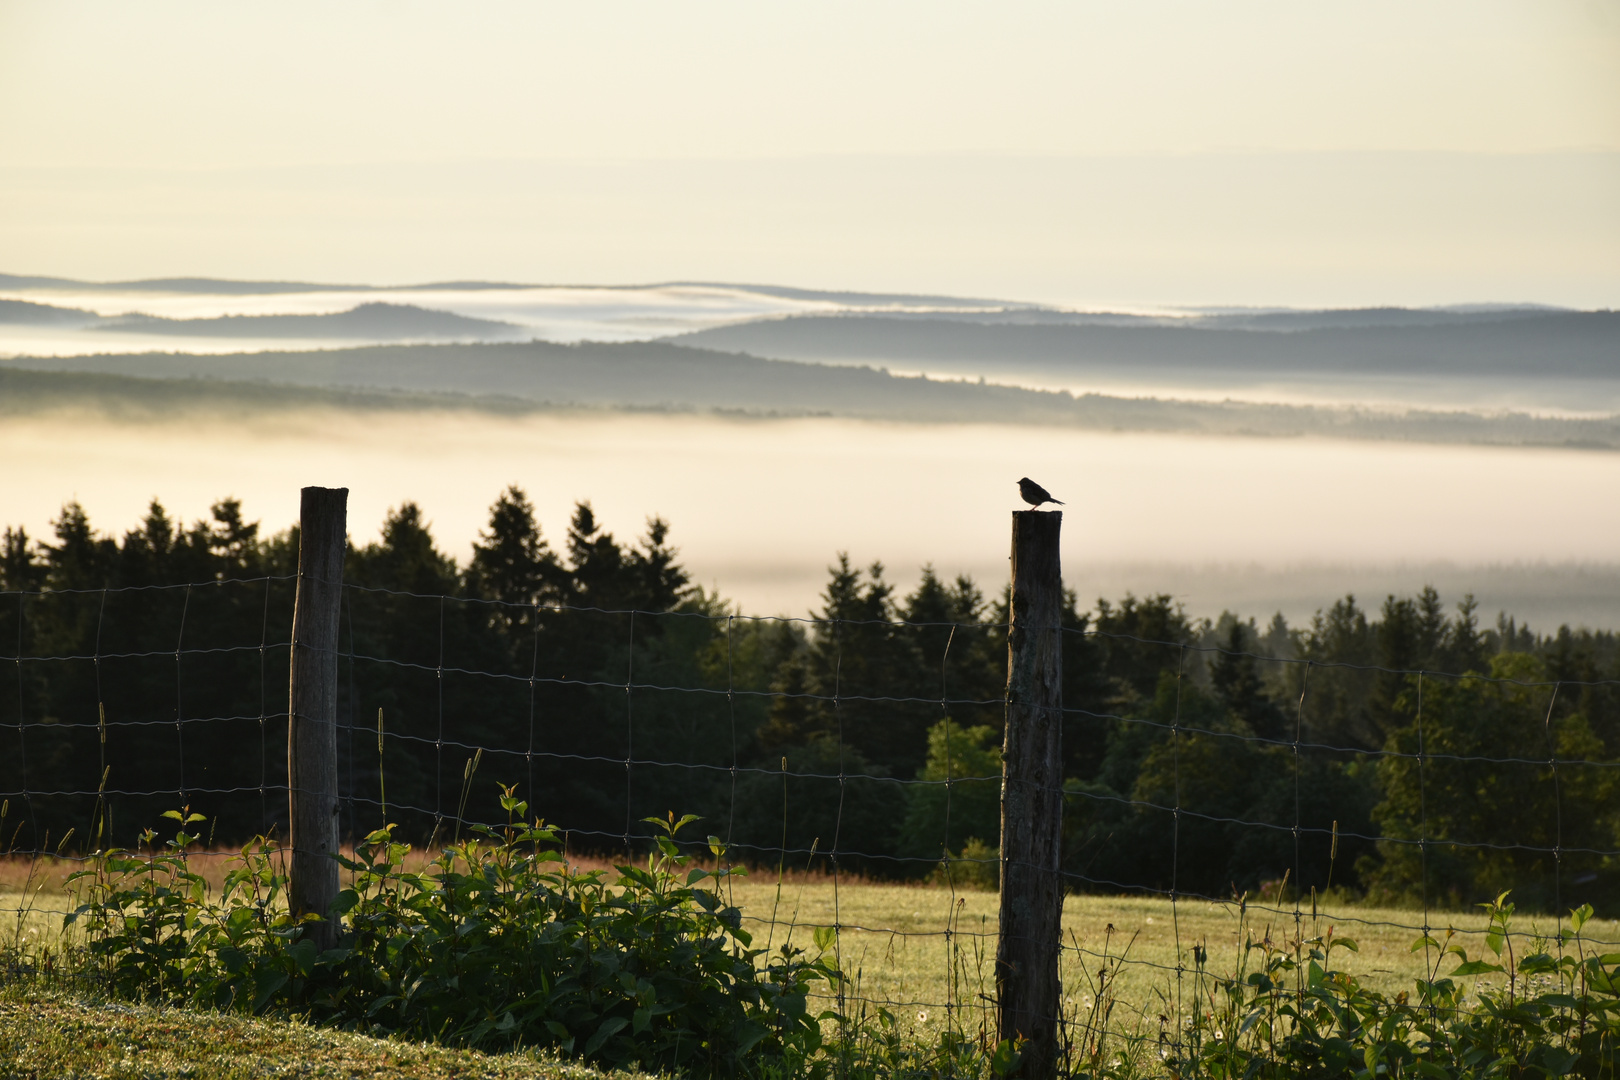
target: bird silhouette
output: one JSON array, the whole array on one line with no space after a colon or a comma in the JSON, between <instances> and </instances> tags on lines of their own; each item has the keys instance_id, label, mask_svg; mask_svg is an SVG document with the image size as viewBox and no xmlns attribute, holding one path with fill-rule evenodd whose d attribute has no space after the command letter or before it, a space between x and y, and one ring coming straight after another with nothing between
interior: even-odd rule
<instances>
[{"instance_id":1,"label":"bird silhouette","mask_svg":"<svg viewBox=\"0 0 1620 1080\"><path fill-rule=\"evenodd\" d=\"M1066 505L1060 500L1056 500L1040 485L1026 477L1018 481L1021 498L1033 507L1037 508L1043 503L1049 502L1059 505Z\"/></svg>"}]
</instances>

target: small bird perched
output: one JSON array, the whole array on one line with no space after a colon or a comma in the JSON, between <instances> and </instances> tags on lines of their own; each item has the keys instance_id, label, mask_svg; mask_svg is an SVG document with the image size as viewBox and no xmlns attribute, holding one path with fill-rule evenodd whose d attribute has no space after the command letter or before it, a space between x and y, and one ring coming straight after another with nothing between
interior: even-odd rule
<instances>
[{"instance_id":1,"label":"small bird perched","mask_svg":"<svg viewBox=\"0 0 1620 1080\"><path fill-rule=\"evenodd\" d=\"M1050 502L1059 505L1066 505L1060 500L1054 499L1043 487L1026 477L1018 481L1021 498L1033 507L1037 508L1043 503Z\"/></svg>"}]
</instances>

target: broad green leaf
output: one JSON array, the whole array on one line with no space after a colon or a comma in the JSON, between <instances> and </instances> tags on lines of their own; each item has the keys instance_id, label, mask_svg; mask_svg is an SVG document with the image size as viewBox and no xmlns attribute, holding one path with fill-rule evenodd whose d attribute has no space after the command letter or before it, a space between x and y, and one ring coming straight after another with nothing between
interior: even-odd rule
<instances>
[{"instance_id":1,"label":"broad green leaf","mask_svg":"<svg viewBox=\"0 0 1620 1080\"><path fill-rule=\"evenodd\" d=\"M290 946L286 951L288 956L293 960L301 974L307 976L312 971L314 963L319 953L319 948L315 941L309 938L305 938Z\"/></svg>"},{"instance_id":2,"label":"broad green leaf","mask_svg":"<svg viewBox=\"0 0 1620 1080\"><path fill-rule=\"evenodd\" d=\"M241 972L248 966L249 959L246 953L239 949L231 946L226 946L218 950L216 955L228 974L235 975Z\"/></svg>"},{"instance_id":3,"label":"broad green leaf","mask_svg":"<svg viewBox=\"0 0 1620 1080\"><path fill-rule=\"evenodd\" d=\"M996 1077L1005 1077L1012 1073L1018 1066L1021 1060L1021 1052L1011 1040L1003 1040L997 1046L990 1063L991 1069Z\"/></svg>"},{"instance_id":4,"label":"broad green leaf","mask_svg":"<svg viewBox=\"0 0 1620 1080\"><path fill-rule=\"evenodd\" d=\"M261 968L256 972L254 981L255 985L254 1011L259 1012L263 1010L275 993L288 983L288 975L284 972L271 968Z\"/></svg>"},{"instance_id":5,"label":"broad green leaf","mask_svg":"<svg viewBox=\"0 0 1620 1080\"><path fill-rule=\"evenodd\" d=\"M1542 974L1558 970L1558 960L1546 953L1539 953L1534 955L1523 958L1518 965L1519 972L1523 974Z\"/></svg>"},{"instance_id":6,"label":"broad green leaf","mask_svg":"<svg viewBox=\"0 0 1620 1080\"><path fill-rule=\"evenodd\" d=\"M768 1029L763 1025L751 1020L744 1020L735 1028L736 1051L739 1057L746 1054L769 1033Z\"/></svg>"},{"instance_id":7,"label":"broad green leaf","mask_svg":"<svg viewBox=\"0 0 1620 1080\"><path fill-rule=\"evenodd\" d=\"M605 1044L607 1040L628 1025L628 1021L622 1017L609 1017L600 1025L587 1043L583 1051L583 1055L588 1057L594 1054Z\"/></svg>"}]
</instances>

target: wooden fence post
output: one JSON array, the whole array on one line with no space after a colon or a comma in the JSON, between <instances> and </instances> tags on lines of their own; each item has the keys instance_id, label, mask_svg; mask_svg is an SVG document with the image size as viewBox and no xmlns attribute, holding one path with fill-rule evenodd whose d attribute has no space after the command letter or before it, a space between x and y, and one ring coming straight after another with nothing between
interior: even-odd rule
<instances>
[{"instance_id":1,"label":"wooden fence post","mask_svg":"<svg viewBox=\"0 0 1620 1080\"><path fill-rule=\"evenodd\" d=\"M995 971L1001 1038L1024 1040L1024 1055L1017 1074L1029 1080L1047 1080L1056 1074L1058 1048L1060 927L1063 893L1059 871L1062 815L1061 575L1059 546L1062 512L1014 511L1012 535L1012 587L1006 701L1000 861L999 931Z\"/></svg>"},{"instance_id":2,"label":"wooden fence post","mask_svg":"<svg viewBox=\"0 0 1620 1080\"><path fill-rule=\"evenodd\" d=\"M339 619L346 534L346 488L304 487L301 492L300 540L290 663L288 748L288 772L291 861L288 888L289 904L294 915L312 913L324 917L339 891L339 866L333 857L338 851L338 812L336 730ZM327 922L315 927L314 938L323 949L336 943L337 925Z\"/></svg>"}]
</instances>

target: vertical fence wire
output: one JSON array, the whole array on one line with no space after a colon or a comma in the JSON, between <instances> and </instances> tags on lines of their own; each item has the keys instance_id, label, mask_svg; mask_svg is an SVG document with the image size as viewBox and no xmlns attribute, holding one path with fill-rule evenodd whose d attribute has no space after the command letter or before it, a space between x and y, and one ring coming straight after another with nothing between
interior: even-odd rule
<instances>
[{"instance_id":1,"label":"vertical fence wire","mask_svg":"<svg viewBox=\"0 0 1620 1080\"><path fill-rule=\"evenodd\" d=\"M98 820L105 822L106 809L103 803L105 790L109 777L107 759L107 731L105 715L105 702L102 683L102 633L104 629L108 589L102 588L98 607L97 624L93 651L94 655L93 665L98 728L98 791L87 838L95 848L99 851L102 828L98 826Z\"/></svg>"},{"instance_id":2,"label":"vertical fence wire","mask_svg":"<svg viewBox=\"0 0 1620 1080\"><path fill-rule=\"evenodd\" d=\"M268 578L263 581L265 593L261 622L261 634L257 652L259 695L257 723L259 738L259 765L258 792L260 807L260 833L267 837L271 835L272 825L268 810L267 785L268 774L267 707L267 675L266 668L269 625L270 599L272 584Z\"/></svg>"},{"instance_id":3,"label":"vertical fence wire","mask_svg":"<svg viewBox=\"0 0 1620 1080\"><path fill-rule=\"evenodd\" d=\"M354 738L358 706L355 673L355 655L357 651L355 640L355 630L351 591L342 593L342 614L347 617L349 644L347 655L347 688L345 718L345 752L348 778L345 797L342 804L346 807L348 820L348 844L351 849L355 846L357 837L356 812L355 747Z\"/></svg>"},{"instance_id":4,"label":"vertical fence wire","mask_svg":"<svg viewBox=\"0 0 1620 1080\"><path fill-rule=\"evenodd\" d=\"M952 920L955 910L956 893L953 866L954 859L950 846L951 833L950 829L954 778L952 755L953 734L948 691L949 658L957 627L952 626L946 641L940 662L940 708L944 731L945 768L944 773L945 804L942 816L941 867L944 872L947 898L946 915L944 923L943 945L946 979L945 1007L947 1032L953 1030L953 1021L958 992L953 954L953 929Z\"/></svg>"},{"instance_id":5,"label":"vertical fence wire","mask_svg":"<svg viewBox=\"0 0 1620 1080\"><path fill-rule=\"evenodd\" d=\"M1553 870L1554 900L1553 909L1556 919L1557 943L1561 956L1563 951L1562 928L1562 855L1563 839L1562 816L1562 793L1558 771L1558 750L1554 733L1551 727L1554 709L1561 684L1555 683L1550 693L1547 711L1543 723L1543 731L1548 747L1550 775L1554 791L1554 833Z\"/></svg>"},{"instance_id":6,"label":"vertical fence wire","mask_svg":"<svg viewBox=\"0 0 1620 1080\"><path fill-rule=\"evenodd\" d=\"M189 613L193 586L186 585L174 655L174 675L176 708L175 717L176 764L178 769L179 785L178 794L182 806L188 806L185 766L184 731L184 708L181 667L184 650L185 627Z\"/></svg>"},{"instance_id":7,"label":"vertical fence wire","mask_svg":"<svg viewBox=\"0 0 1620 1080\"><path fill-rule=\"evenodd\" d=\"M1313 667L1312 663L1307 663L1301 685L1301 691L1297 705L1293 736L1289 749L1293 770L1293 822L1291 833L1293 852L1292 874L1294 881L1292 912L1294 927L1293 942L1302 943L1304 937L1299 899L1304 883L1301 855L1301 827L1300 794L1301 763L1300 754L1306 705L1310 691L1310 677ZM1306 971L1304 965L1299 965L1295 972L1295 990L1298 1000L1302 1001L1306 986ZM1288 900L1284 895L1278 895L1274 902L1280 906Z\"/></svg>"},{"instance_id":8,"label":"vertical fence wire","mask_svg":"<svg viewBox=\"0 0 1620 1080\"><path fill-rule=\"evenodd\" d=\"M435 794L433 839L428 843L431 849L442 829L444 821L443 778L443 757L445 737L444 704L445 606L449 598L440 596L438 607L438 654L435 675L437 726L435 742Z\"/></svg>"},{"instance_id":9,"label":"vertical fence wire","mask_svg":"<svg viewBox=\"0 0 1620 1080\"><path fill-rule=\"evenodd\" d=\"M838 759L838 801L830 853L832 875L833 919L835 959L839 970L844 971L842 917L840 903L840 848L847 782L845 756L844 716L842 706L843 620L834 620L834 629L836 653L832 704L836 722ZM844 981L840 980L837 987L838 1012L843 1015L846 1010Z\"/></svg>"},{"instance_id":10,"label":"vertical fence wire","mask_svg":"<svg viewBox=\"0 0 1620 1080\"><path fill-rule=\"evenodd\" d=\"M540 647L540 605L532 602L529 606L529 614L532 621L532 645L530 671L527 682L527 739L524 757L526 781L525 794L531 808L538 808L540 804L539 794L535 788L534 769L536 722L536 694ZM533 814L531 820L538 816Z\"/></svg>"},{"instance_id":11,"label":"vertical fence wire","mask_svg":"<svg viewBox=\"0 0 1620 1080\"><path fill-rule=\"evenodd\" d=\"M1183 945L1181 937L1179 883L1182 803L1181 776L1181 716L1186 650L1184 643L1177 652L1175 709L1171 728L1174 786L1174 807L1172 812L1171 881L1169 897L1174 940L1175 1004L1170 1021L1177 1025L1171 1032L1172 1047L1179 1053L1183 1050L1180 1023L1182 1012L1183 981L1185 970Z\"/></svg>"},{"instance_id":12,"label":"vertical fence wire","mask_svg":"<svg viewBox=\"0 0 1620 1080\"><path fill-rule=\"evenodd\" d=\"M30 825L37 821L37 812L33 799L33 788L29 780L29 773L26 736L27 717L23 655L26 625L24 610L28 596L18 593L17 631L14 661L17 696L17 730L19 779L27 813L26 823ZM20 835L23 823L20 822L10 838L5 840L7 854L16 847L16 836ZM30 843L30 848L37 847L37 843Z\"/></svg>"},{"instance_id":13,"label":"vertical fence wire","mask_svg":"<svg viewBox=\"0 0 1620 1080\"><path fill-rule=\"evenodd\" d=\"M622 840L627 859L633 855L631 836L633 813L633 774L634 744L632 686L634 678L635 614L631 612L629 621L625 681L623 686L625 697L625 754L623 763L625 791L625 820Z\"/></svg>"},{"instance_id":14,"label":"vertical fence wire","mask_svg":"<svg viewBox=\"0 0 1620 1080\"><path fill-rule=\"evenodd\" d=\"M732 847L737 810L737 790L739 759L736 719L736 693L734 669L734 652L735 616L728 613L725 623L726 661L726 701L730 747L730 764L728 772L728 791L724 863L717 862L717 868L726 871L728 903L735 903L734 879L730 875L734 858Z\"/></svg>"},{"instance_id":15,"label":"vertical fence wire","mask_svg":"<svg viewBox=\"0 0 1620 1080\"><path fill-rule=\"evenodd\" d=\"M1432 937L1428 864L1428 839L1429 835L1425 768L1426 748L1423 720L1424 702L1424 673L1420 670L1416 675L1416 701L1417 767L1419 786L1419 805L1420 817L1419 834L1420 884L1422 903L1422 939L1425 944L1425 958L1429 955ZM1433 967L1428 968L1427 977L1432 980L1436 977L1443 955L1443 951L1436 946ZM1429 1011L1432 1022L1436 1011L1431 999Z\"/></svg>"}]
</instances>

